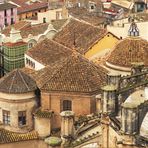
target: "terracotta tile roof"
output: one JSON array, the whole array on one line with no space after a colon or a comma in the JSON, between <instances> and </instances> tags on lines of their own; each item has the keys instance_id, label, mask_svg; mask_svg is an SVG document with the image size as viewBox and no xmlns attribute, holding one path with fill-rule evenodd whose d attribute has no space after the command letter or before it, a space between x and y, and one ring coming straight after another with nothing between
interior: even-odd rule
<instances>
[{"instance_id":1,"label":"terracotta tile roof","mask_svg":"<svg viewBox=\"0 0 148 148\"><path fill-rule=\"evenodd\" d=\"M13 25L13 26L16 30L20 30L21 32L22 39L23 38L27 38L29 34L32 34L34 36L38 36L36 35L43 34L47 29L49 24L48 23L44 23L40 24L32 25L30 23L26 22L22 21L24 22L17 23ZM1 32L7 36L9 36L10 32L12 26L8 26L10 27L8 27ZM22 27L21 25L22 23Z\"/></svg>"},{"instance_id":2,"label":"terracotta tile roof","mask_svg":"<svg viewBox=\"0 0 148 148\"><path fill-rule=\"evenodd\" d=\"M83 8L79 7L81 8L77 7L75 8L69 8L69 14L76 18L81 19L79 20L83 20L89 23L94 25L95 26L99 26L99 25L104 23L106 20L106 18L101 16L97 16L96 13L91 12L91 13L85 8Z\"/></svg>"},{"instance_id":3,"label":"terracotta tile roof","mask_svg":"<svg viewBox=\"0 0 148 148\"><path fill-rule=\"evenodd\" d=\"M58 62L62 61L66 58L72 54L72 50L71 50L68 48L52 40L46 39L42 41L32 48L27 51L26 54L30 56L32 58L44 65L48 65L51 66Z\"/></svg>"},{"instance_id":4,"label":"terracotta tile roof","mask_svg":"<svg viewBox=\"0 0 148 148\"><path fill-rule=\"evenodd\" d=\"M145 40L138 37L129 37L119 42L115 47L107 61L108 62L115 65L129 67L133 66L131 64L131 63L138 62L144 62L145 65L148 65L148 42Z\"/></svg>"},{"instance_id":5,"label":"terracotta tile roof","mask_svg":"<svg viewBox=\"0 0 148 148\"><path fill-rule=\"evenodd\" d=\"M37 87L36 84L36 82L29 76L20 70L19 69L15 69L17 70L14 70L6 75L2 78L0 80L0 92L9 93L23 93L33 91L35 91Z\"/></svg>"},{"instance_id":6,"label":"terracotta tile roof","mask_svg":"<svg viewBox=\"0 0 148 148\"><path fill-rule=\"evenodd\" d=\"M67 19L59 19L57 20L52 20L51 23L56 30L62 29L60 28L66 23Z\"/></svg>"},{"instance_id":7,"label":"terracotta tile roof","mask_svg":"<svg viewBox=\"0 0 148 148\"><path fill-rule=\"evenodd\" d=\"M43 118L51 118L54 113L53 111L45 110L38 109L34 114L36 117Z\"/></svg>"},{"instance_id":8,"label":"terracotta tile roof","mask_svg":"<svg viewBox=\"0 0 148 148\"><path fill-rule=\"evenodd\" d=\"M13 27L17 30L20 30L21 32L22 39L23 38L27 38L29 34L32 34L34 36L38 36L36 35L42 34L47 30L49 23L44 23L33 25L30 24L32 23L25 21L19 21L21 22L17 22L17 23L7 27L3 30L2 31L3 34L5 34L5 36L9 36L11 28L12 27ZM58 30L64 25L67 20L63 19L64 20L53 20L51 23L56 30Z\"/></svg>"},{"instance_id":9,"label":"terracotta tile roof","mask_svg":"<svg viewBox=\"0 0 148 148\"><path fill-rule=\"evenodd\" d=\"M79 53L83 54L87 52L89 48L91 48L94 43L99 40L107 33L106 30L102 29L99 28L87 23L83 21L80 21L75 19L71 19L69 23L64 27L63 26L62 30L55 35L54 40L70 48L76 49Z\"/></svg>"},{"instance_id":10,"label":"terracotta tile roof","mask_svg":"<svg viewBox=\"0 0 148 148\"><path fill-rule=\"evenodd\" d=\"M55 91L72 92L87 93L92 94L97 93L100 91L100 87L105 84L106 78L106 73L107 71L103 68L99 66L97 66L90 62L81 55L77 53L73 53L73 54L63 61L64 62L58 63L58 64L51 67L46 67L38 72L35 78L40 89L46 91Z\"/></svg>"},{"instance_id":11,"label":"terracotta tile roof","mask_svg":"<svg viewBox=\"0 0 148 148\"><path fill-rule=\"evenodd\" d=\"M102 4L101 0L82 0L76 1L78 0L68 0L68 2L74 4L72 5L76 7L78 5L78 1L82 6L87 7L89 2L93 2L97 5L95 6L98 6Z\"/></svg>"},{"instance_id":12,"label":"terracotta tile roof","mask_svg":"<svg viewBox=\"0 0 148 148\"><path fill-rule=\"evenodd\" d=\"M48 8L48 3L46 2L41 1L31 2L32 1L26 0L11 0L12 2L20 6L20 7L17 8L18 12L18 14L19 14L32 11L37 10L44 8ZM30 4L28 3L30 2Z\"/></svg>"},{"instance_id":13,"label":"terracotta tile roof","mask_svg":"<svg viewBox=\"0 0 148 148\"><path fill-rule=\"evenodd\" d=\"M7 42L2 45L9 47L13 47L18 46L27 45L27 43L22 41L14 43L8 42Z\"/></svg>"},{"instance_id":14,"label":"terracotta tile roof","mask_svg":"<svg viewBox=\"0 0 148 148\"><path fill-rule=\"evenodd\" d=\"M13 27L17 30L20 30L25 28L26 27L31 25L31 23L26 21L20 21L12 25L10 25L4 29L2 30L2 34L5 34L5 36L9 36L11 28Z\"/></svg>"},{"instance_id":15,"label":"terracotta tile roof","mask_svg":"<svg viewBox=\"0 0 148 148\"><path fill-rule=\"evenodd\" d=\"M21 34L23 38L27 38L29 34L32 34L34 36L38 36L36 35L43 34L47 29L49 24L47 23L43 23L41 24L31 25L22 29L21 30Z\"/></svg>"},{"instance_id":16,"label":"terracotta tile roof","mask_svg":"<svg viewBox=\"0 0 148 148\"><path fill-rule=\"evenodd\" d=\"M34 69L26 68L28 67L24 67L20 69L20 70L28 75L33 75L36 71Z\"/></svg>"},{"instance_id":17,"label":"terracotta tile roof","mask_svg":"<svg viewBox=\"0 0 148 148\"><path fill-rule=\"evenodd\" d=\"M38 135L37 132L33 131L26 133L25 134L12 132L4 129L0 129L0 144L9 143L22 141L31 140L38 139Z\"/></svg>"},{"instance_id":18,"label":"terracotta tile roof","mask_svg":"<svg viewBox=\"0 0 148 148\"><path fill-rule=\"evenodd\" d=\"M3 3L5 4L0 4L0 11L7 10L12 8L16 8L17 6L10 3Z\"/></svg>"}]
</instances>

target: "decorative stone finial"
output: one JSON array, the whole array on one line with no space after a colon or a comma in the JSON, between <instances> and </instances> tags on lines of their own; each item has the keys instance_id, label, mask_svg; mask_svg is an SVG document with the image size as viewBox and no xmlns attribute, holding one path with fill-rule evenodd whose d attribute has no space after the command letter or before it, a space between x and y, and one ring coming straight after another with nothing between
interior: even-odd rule
<instances>
[{"instance_id":1,"label":"decorative stone finial","mask_svg":"<svg viewBox=\"0 0 148 148\"><path fill-rule=\"evenodd\" d=\"M136 23L134 21L134 19L133 19L129 29L128 31L128 35L131 36L139 36L139 30Z\"/></svg>"},{"instance_id":2,"label":"decorative stone finial","mask_svg":"<svg viewBox=\"0 0 148 148\"><path fill-rule=\"evenodd\" d=\"M11 27L10 35L10 39L12 43L14 43L18 41L21 41L22 39L22 37L20 33L22 32L19 30L17 30L13 27Z\"/></svg>"}]
</instances>

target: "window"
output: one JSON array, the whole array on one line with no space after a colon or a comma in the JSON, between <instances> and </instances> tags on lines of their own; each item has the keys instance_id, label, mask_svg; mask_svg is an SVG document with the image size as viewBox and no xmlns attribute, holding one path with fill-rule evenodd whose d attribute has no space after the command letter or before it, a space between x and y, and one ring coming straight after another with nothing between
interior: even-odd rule
<instances>
[{"instance_id":1,"label":"window","mask_svg":"<svg viewBox=\"0 0 148 148\"><path fill-rule=\"evenodd\" d=\"M30 60L31 59L26 58L26 64L31 67L34 68L35 68L35 63Z\"/></svg>"},{"instance_id":2,"label":"window","mask_svg":"<svg viewBox=\"0 0 148 148\"><path fill-rule=\"evenodd\" d=\"M46 23L46 18L44 16L43 21L43 23Z\"/></svg>"},{"instance_id":3,"label":"window","mask_svg":"<svg viewBox=\"0 0 148 148\"><path fill-rule=\"evenodd\" d=\"M10 125L10 111L3 110L3 123L6 125Z\"/></svg>"},{"instance_id":4,"label":"window","mask_svg":"<svg viewBox=\"0 0 148 148\"><path fill-rule=\"evenodd\" d=\"M26 125L26 111L19 111L18 114L18 125L21 126Z\"/></svg>"},{"instance_id":5,"label":"window","mask_svg":"<svg viewBox=\"0 0 148 148\"><path fill-rule=\"evenodd\" d=\"M70 110L72 110L72 106L71 108L72 104L72 101L68 100L63 100L63 111Z\"/></svg>"},{"instance_id":6,"label":"window","mask_svg":"<svg viewBox=\"0 0 148 148\"><path fill-rule=\"evenodd\" d=\"M7 14L7 10L4 11L4 15L6 18Z\"/></svg>"},{"instance_id":7,"label":"window","mask_svg":"<svg viewBox=\"0 0 148 148\"><path fill-rule=\"evenodd\" d=\"M7 23L7 18L5 18L5 26L9 25Z\"/></svg>"},{"instance_id":8,"label":"window","mask_svg":"<svg viewBox=\"0 0 148 148\"><path fill-rule=\"evenodd\" d=\"M61 11L56 11L56 19L62 19L62 15Z\"/></svg>"},{"instance_id":9,"label":"window","mask_svg":"<svg viewBox=\"0 0 148 148\"><path fill-rule=\"evenodd\" d=\"M11 8L11 15L13 15L13 8Z\"/></svg>"},{"instance_id":10,"label":"window","mask_svg":"<svg viewBox=\"0 0 148 148\"><path fill-rule=\"evenodd\" d=\"M13 18L11 18L11 25L14 24Z\"/></svg>"},{"instance_id":11,"label":"window","mask_svg":"<svg viewBox=\"0 0 148 148\"><path fill-rule=\"evenodd\" d=\"M29 48L32 48L33 47L33 43L29 43Z\"/></svg>"},{"instance_id":12,"label":"window","mask_svg":"<svg viewBox=\"0 0 148 148\"><path fill-rule=\"evenodd\" d=\"M91 7L92 11L94 8L94 6L92 4Z\"/></svg>"}]
</instances>

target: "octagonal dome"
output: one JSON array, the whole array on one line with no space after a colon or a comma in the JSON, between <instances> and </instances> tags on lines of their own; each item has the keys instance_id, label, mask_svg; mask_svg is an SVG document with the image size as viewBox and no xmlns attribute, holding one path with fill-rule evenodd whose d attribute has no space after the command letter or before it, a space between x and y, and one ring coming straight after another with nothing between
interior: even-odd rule
<instances>
[{"instance_id":1,"label":"octagonal dome","mask_svg":"<svg viewBox=\"0 0 148 148\"><path fill-rule=\"evenodd\" d=\"M29 76L20 70L20 69L16 69L6 75L2 78L0 80L0 92L12 94L18 94L31 92L36 90L37 88L36 82Z\"/></svg>"}]
</instances>

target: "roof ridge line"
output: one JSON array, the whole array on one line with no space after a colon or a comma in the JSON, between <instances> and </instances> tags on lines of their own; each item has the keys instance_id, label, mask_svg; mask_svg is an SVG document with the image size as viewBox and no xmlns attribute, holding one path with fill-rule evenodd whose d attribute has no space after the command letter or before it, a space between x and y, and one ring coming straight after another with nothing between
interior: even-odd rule
<instances>
[{"instance_id":1,"label":"roof ridge line","mask_svg":"<svg viewBox=\"0 0 148 148\"><path fill-rule=\"evenodd\" d=\"M56 71L55 69L55 71L52 75L41 87L42 88L46 83L52 79L54 75L58 73L62 68L63 66L64 68L64 65L70 61L73 56L75 56L75 53L77 53L77 52L73 52L72 55L71 55L64 60L58 68ZM78 53L77 56L79 56L80 55L83 59L83 56L82 56Z\"/></svg>"},{"instance_id":2,"label":"roof ridge line","mask_svg":"<svg viewBox=\"0 0 148 148\"><path fill-rule=\"evenodd\" d=\"M65 26L68 25L71 20L71 18L68 18L61 28L57 31L59 32L62 31Z\"/></svg>"},{"instance_id":3,"label":"roof ridge line","mask_svg":"<svg viewBox=\"0 0 148 148\"><path fill-rule=\"evenodd\" d=\"M62 68L70 59L69 59L71 56L67 58L58 66L56 67L58 67L57 70L55 70L49 79L45 82L44 83L40 88L42 88L46 83L52 79L55 74L57 74L57 72L59 72ZM66 63L66 61L67 61L67 62Z\"/></svg>"},{"instance_id":4,"label":"roof ridge line","mask_svg":"<svg viewBox=\"0 0 148 148\"><path fill-rule=\"evenodd\" d=\"M25 23L21 28L20 26L19 30L23 29L23 28L28 26L29 24L31 27L31 23L26 21L26 25Z\"/></svg>"},{"instance_id":5,"label":"roof ridge line","mask_svg":"<svg viewBox=\"0 0 148 148\"><path fill-rule=\"evenodd\" d=\"M53 39L46 39L49 40L54 43L56 43L56 44L65 48L72 51L72 49L60 43Z\"/></svg>"},{"instance_id":6,"label":"roof ridge line","mask_svg":"<svg viewBox=\"0 0 148 148\"><path fill-rule=\"evenodd\" d=\"M28 90L30 90L27 84L26 83L26 82L23 77L19 70L18 71L18 72L20 76ZM23 73L23 72L22 71L22 73Z\"/></svg>"},{"instance_id":7,"label":"roof ridge line","mask_svg":"<svg viewBox=\"0 0 148 148\"><path fill-rule=\"evenodd\" d=\"M79 22L89 25L95 28L100 28L98 26L94 26L94 25L82 19L78 19L78 18L72 16L71 19L72 21L72 19Z\"/></svg>"},{"instance_id":8,"label":"roof ridge line","mask_svg":"<svg viewBox=\"0 0 148 148\"><path fill-rule=\"evenodd\" d=\"M14 76L13 76L11 84L9 88L9 94L12 87L14 80L15 77L16 77L16 73L15 72L15 76Z\"/></svg>"}]
</instances>

